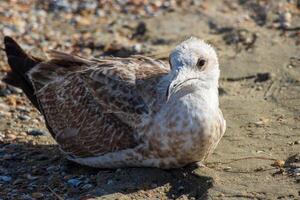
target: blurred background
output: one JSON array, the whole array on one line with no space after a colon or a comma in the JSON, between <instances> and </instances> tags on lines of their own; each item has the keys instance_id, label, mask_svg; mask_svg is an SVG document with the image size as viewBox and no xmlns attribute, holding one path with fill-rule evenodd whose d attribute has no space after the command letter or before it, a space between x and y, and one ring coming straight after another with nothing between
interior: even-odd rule
<instances>
[{"instance_id":1,"label":"blurred background","mask_svg":"<svg viewBox=\"0 0 300 200\"><path fill-rule=\"evenodd\" d=\"M0 81L0 200L5 199L299 199L300 163L300 0L294 0L122 0L74 1L68 0L0 0L0 41L6 35L15 38L26 51L35 56L46 58L45 52L50 49L54 49L87 57L113 56L124 57L136 54L142 54L166 61L170 52L177 44L191 36L196 36L208 42L214 46L219 56L221 72L220 87L220 104L228 124L227 131L216 151L208 161L209 169L196 169L192 174L182 170L134 169L102 170L87 168L67 162L59 152L58 148L45 127L43 118L31 105L19 89L9 86ZM4 51L0 50L0 80L9 70ZM235 159L251 157L251 159L231 161ZM1 41L0 46L4 48Z\"/></svg>"},{"instance_id":2,"label":"blurred background","mask_svg":"<svg viewBox=\"0 0 300 200\"><path fill-rule=\"evenodd\" d=\"M228 44L244 46L248 51L254 45L257 37L255 26L264 27L268 30L289 30L286 35L295 39L295 45L299 45L299 27L300 23L299 14L300 3L296 0L280 0L276 1L268 0L223 0L219 1L191 0L182 1L176 0L117 0L113 1L103 0L96 1L88 0L79 1L63 0L51 0L47 1L39 0L2 0L0 5L1 27L0 36L7 35L13 36L25 45L30 51L34 47L43 50L55 48L87 55L113 54L119 56L126 56L136 53L147 54L167 46L173 45L190 36L194 35L213 42L218 43L213 36L217 34ZM297 28L293 31L288 29Z\"/></svg>"}]
</instances>

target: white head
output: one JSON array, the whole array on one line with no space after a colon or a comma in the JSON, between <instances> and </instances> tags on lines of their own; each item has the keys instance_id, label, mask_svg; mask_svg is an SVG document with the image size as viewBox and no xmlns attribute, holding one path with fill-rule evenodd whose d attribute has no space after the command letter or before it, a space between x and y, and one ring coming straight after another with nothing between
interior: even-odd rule
<instances>
[{"instance_id":1,"label":"white head","mask_svg":"<svg viewBox=\"0 0 300 200\"><path fill-rule=\"evenodd\" d=\"M169 57L169 61L171 69L170 75L171 77L171 83L170 83L167 96L169 97L175 90L179 90L185 84L193 84L196 88L198 84L203 84L218 86L218 81L220 73L219 69L219 65L217 55L213 47L201 40L195 37L191 37L177 46L172 52ZM202 83L198 82L201 81Z\"/></svg>"}]
</instances>

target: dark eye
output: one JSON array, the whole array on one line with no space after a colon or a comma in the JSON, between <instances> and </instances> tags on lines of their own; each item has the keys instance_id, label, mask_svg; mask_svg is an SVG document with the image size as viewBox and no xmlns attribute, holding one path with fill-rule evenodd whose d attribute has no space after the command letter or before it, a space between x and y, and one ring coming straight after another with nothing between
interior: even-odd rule
<instances>
[{"instance_id":1,"label":"dark eye","mask_svg":"<svg viewBox=\"0 0 300 200\"><path fill-rule=\"evenodd\" d=\"M205 60L200 58L200 60L199 58L196 65L198 66L196 67L203 67L205 65L206 61Z\"/></svg>"}]
</instances>

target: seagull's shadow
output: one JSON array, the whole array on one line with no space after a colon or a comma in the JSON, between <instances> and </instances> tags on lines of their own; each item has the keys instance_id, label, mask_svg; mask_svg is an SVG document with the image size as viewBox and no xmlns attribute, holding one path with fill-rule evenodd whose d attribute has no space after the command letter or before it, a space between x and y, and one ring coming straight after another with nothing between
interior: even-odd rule
<instances>
[{"instance_id":1,"label":"seagull's shadow","mask_svg":"<svg viewBox=\"0 0 300 200\"><path fill-rule=\"evenodd\" d=\"M34 145L26 143L0 143L0 174L6 174L12 177L12 182L0 185L0 191L2 191L2 195L7 195L4 188L15 189L19 189L26 185L32 185L24 191L29 194L38 191L43 193L47 196L55 198L60 197L64 199L66 198L101 197L105 196L114 199L123 195L127 195L143 191L138 198L157 199L164 198L175 199L183 195L189 198L200 199L208 199L208 189L213 186L213 179L210 177L200 176L193 173L195 167L191 166L179 169L165 170L153 168L139 168L105 169L99 169L82 166L65 159L59 151L57 145ZM75 178L81 182L78 186L68 184L68 180ZM14 182L18 179L24 180L21 185ZM24 178L29 174L34 178ZM84 189L84 185L90 186Z\"/></svg>"}]
</instances>

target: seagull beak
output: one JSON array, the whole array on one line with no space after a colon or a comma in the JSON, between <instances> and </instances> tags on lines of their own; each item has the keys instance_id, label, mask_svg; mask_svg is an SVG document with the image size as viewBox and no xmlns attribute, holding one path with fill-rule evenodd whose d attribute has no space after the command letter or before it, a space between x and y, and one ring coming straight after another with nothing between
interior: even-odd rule
<instances>
[{"instance_id":1,"label":"seagull beak","mask_svg":"<svg viewBox=\"0 0 300 200\"><path fill-rule=\"evenodd\" d=\"M186 78L186 79L182 81L178 81L177 76L177 74L175 77L169 85L166 92L166 102L168 102L172 94L176 92L176 91L180 89L181 86L187 82L194 80L198 80L199 82L199 80L203 81L202 79L198 77Z\"/></svg>"},{"instance_id":2,"label":"seagull beak","mask_svg":"<svg viewBox=\"0 0 300 200\"><path fill-rule=\"evenodd\" d=\"M176 86L176 82L175 85L173 80L169 85L166 92L166 101L168 102L173 88Z\"/></svg>"},{"instance_id":3,"label":"seagull beak","mask_svg":"<svg viewBox=\"0 0 300 200\"><path fill-rule=\"evenodd\" d=\"M167 89L166 95L167 101L168 102L171 95L173 91L173 90L177 85L176 80L178 75L178 71L175 75L174 74L172 80L171 78L171 83L169 85Z\"/></svg>"}]
</instances>

